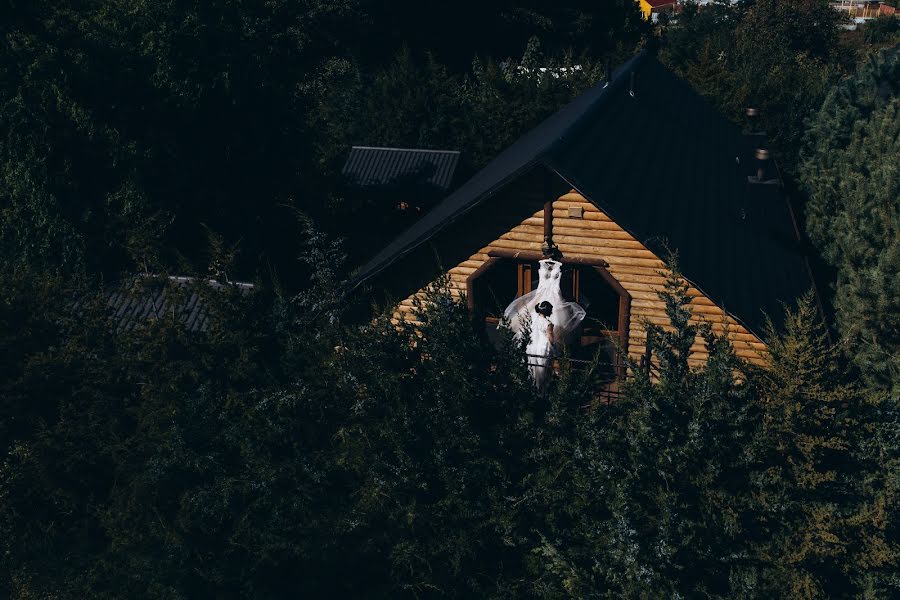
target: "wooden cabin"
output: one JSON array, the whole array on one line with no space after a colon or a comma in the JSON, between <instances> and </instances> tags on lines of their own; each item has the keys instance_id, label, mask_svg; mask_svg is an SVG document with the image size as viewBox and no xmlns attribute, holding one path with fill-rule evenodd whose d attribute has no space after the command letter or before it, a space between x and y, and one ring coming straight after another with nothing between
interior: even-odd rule
<instances>
[{"instance_id":1,"label":"wooden cabin","mask_svg":"<svg viewBox=\"0 0 900 600\"><path fill-rule=\"evenodd\" d=\"M396 308L396 318L414 318L414 299L439 273L448 271L454 294L465 295L470 307L493 329L506 304L537 285L537 260L555 253L564 265L563 293L588 311L576 353L593 353L599 345L618 346L638 362L645 353L646 323L668 324L664 304L658 295L664 284L665 259L672 251L690 288L694 321L708 321L716 332L728 334L741 358L761 362L765 349L762 337L767 314L778 324L785 303L791 303L814 286L792 213L762 136L747 134L726 120L686 84L648 54L639 54L602 82L526 134L359 269L354 282L385 298L404 298ZM707 358L704 343L697 339L692 360L696 365Z\"/></svg>"}]
</instances>

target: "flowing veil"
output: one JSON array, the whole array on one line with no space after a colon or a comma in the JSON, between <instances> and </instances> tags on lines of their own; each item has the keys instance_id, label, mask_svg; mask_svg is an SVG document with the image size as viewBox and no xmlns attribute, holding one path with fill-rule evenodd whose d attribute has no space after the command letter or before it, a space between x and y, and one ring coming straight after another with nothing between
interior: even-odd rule
<instances>
[{"instance_id":1,"label":"flowing veil","mask_svg":"<svg viewBox=\"0 0 900 600\"><path fill-rule=\"evenodd\" d=\"M538 288L514 300L504 311L504 319L508 324L509 329L518 336L522 335L523 326L525 321L531 322L535 306L543 301L549 301L553 306L553 311L550 317L550 321L554 326L555 334L558 339L568 341L573 333L580 325L586 314L585 310L575 302L564 301L560 288L561 270L561 263L550 259L540 261Z\"/></svg>"},{"instance_id":2,"label":"flowing veil","mask_svg":"<svg viewBox=\"0 0 900 600\"><path fill-rule=\"evenodd\" d=\"M531 327L531 335L527 349L529 366L536 384L540 387L549 373L550 359L556 352L555 342L564 344L568 343L587 313L578 303L564 301L561 291L561 263L551 259L540 260L538 288L514 300L504 311L504 323L519 339L523 335L526 323ZM552 312L548 318L535 312L535 307L542 301L548 301L553 307ZM548 339L546 325L548 321L553 327L553 340Z\"/></svg>"}]
</instances>

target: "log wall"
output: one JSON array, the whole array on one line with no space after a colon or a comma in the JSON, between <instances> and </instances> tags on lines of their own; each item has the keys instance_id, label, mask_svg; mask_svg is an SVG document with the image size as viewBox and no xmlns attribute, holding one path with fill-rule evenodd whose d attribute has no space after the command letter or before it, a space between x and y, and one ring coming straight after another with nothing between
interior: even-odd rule
<instances>
[{"instance_id":1,"label":"log wall","mask_svg":"<svg viewBox=\"0 0 900 600\"><path fill-rule=\"evenodd\" d=\"M645 322L668 325L664 304L657 294L664 286L666 265L663 260L648 249L577 192L571 191L553 202L553 239L565 257L601 258L608 262L608 271L632 296L631 304L628 352L637 360L644 353L646 337ZM465 292L467 278L488 259L488 252L494 248L540 252L544 233L543 211L538 211L515 227L449 270L452 294L462 296ZM754 363L762 363L765 346L762 341L743 327L694 287L689 287L694 322L708 321L716 333L728 332L738 355ZM400 303L394 318L414 319L414 294ZM693 347L692 364L699 364L708 357L702 340L698 337ZM569 218L569 207L583 208L583 218Z\"/></svg>"}]
</instances>

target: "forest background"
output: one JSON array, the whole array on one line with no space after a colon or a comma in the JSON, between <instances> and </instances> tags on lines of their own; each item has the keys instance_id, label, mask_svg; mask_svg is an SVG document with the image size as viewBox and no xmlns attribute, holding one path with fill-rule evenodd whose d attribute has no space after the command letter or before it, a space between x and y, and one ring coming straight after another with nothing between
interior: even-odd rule
<instances>
[{"instance_id":1,"label":"forest background","mask_svg":"<svg viewBox=\"0 0 900 600\"><path fill-rule=\"evenodd\" d=\"M629 1L461 2L424 9L420 3L359 0L247 1L3 0L0 9L0 594L13 598L530 597L884 598L900 595L900 411L900 71L898 19L881 19L854 33L841 30L840 16L820 0L760 0L686 8L676 22L649 26ZM818 270L828 318L823 325L810 296L787 308L784 330L767 332L771 353L764 369L737 361L727 342L704 331L712 360L702 369L687 368L687 353L695 334L675 263L666 294L672 327L655 330L648 342L661 368L658 382L636 375L615 405L589 407L593 370L563 371L545 394L533 391L514 339L497 348L439 285L423 313L423 331L392 327L385 314L361 325L346 310L364 299L346 296L343 282L397 227L389 208L348 193L338 175L351 144L459 149L469 173L641 48L648 48L740 126L747 106L758 108ZM202 295L214 317L204 332L191 332L172 316L126 332L111 327L105 298L140 272L256 283L250 295L231 285L213 292L202 282L168 292ZM560 78L541 76L538 67L574 67Z\"/></svg>"}]
</instances>

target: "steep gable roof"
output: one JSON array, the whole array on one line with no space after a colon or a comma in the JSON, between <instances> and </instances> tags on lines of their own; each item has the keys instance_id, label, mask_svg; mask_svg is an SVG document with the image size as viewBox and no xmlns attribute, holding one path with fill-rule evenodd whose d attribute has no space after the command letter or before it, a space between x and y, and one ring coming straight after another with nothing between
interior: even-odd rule
<instances>
[{"instance_id":1,"label":"steep gable roof","mask_svg":"<svg viewBox=\"0 0 900 600\"><path fill-rule=\"evenodd\" d=\"M765 313L778 321L782 302L791 302L814 285L802 253L790 208L779 186L754 182L747 175L753 150L739 130L720 115L688 85L650 56L642 52L617 70L609 82L601 82L518 140L401 236L392 242L359 271L353 285L369 281L536 165L548 167L651 250L664 258L670 251L677 253L679 266L685 278L754 333L763 333Z\"/></svg>"}]
</instances>

